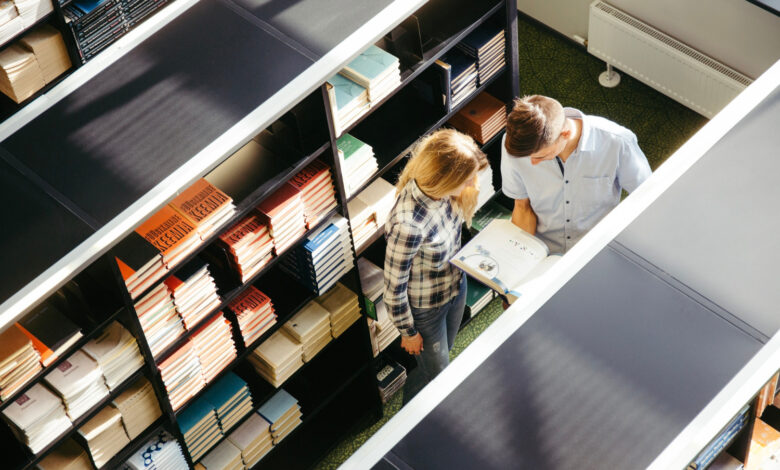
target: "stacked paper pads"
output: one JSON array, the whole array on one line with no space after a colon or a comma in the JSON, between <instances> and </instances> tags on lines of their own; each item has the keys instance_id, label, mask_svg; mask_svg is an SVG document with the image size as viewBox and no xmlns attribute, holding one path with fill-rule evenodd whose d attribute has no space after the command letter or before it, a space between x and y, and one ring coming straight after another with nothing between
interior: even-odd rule
<instances>
[{"instance_id":1,"label":"stacked paper pads","mask_svg":"<svg viewBox=\"0 0 780 470\"><path fill-rule=\"evenodd\" d=\"M344 134L337 141L338 156L340 164L340 171L344 182L346 197L351 197L378 169L378 164L372 147L364 142L349 134Z\"/></svg>"},{"instance_id":2,"label":"stacked paper pads","mask_svg":"<svg viewBox=\"0 0 780 470\"><path fill-rule=\"evenodd\" d=\"M4 44L10 39L53 11L52 1L48 0L5 0L0 3L0 45Z\"/></svg>"},{"instance_id":3,"label":"stacked paper pads","mask_svg":"<svg viewBox=\"0 0 780 470\"><path fill-rule=\"evenodd\" d=\"M251 417L234 430L228 437L228 441L240 451L243 463L245 468L251 468L270 451L273 446L273 439L270 430L270 423L257 413L253 413Z\"/></svg>"},{"instance_id":4,"label":"stacked paper pads","mask_svg":"<svg viewBox=\"0 0 780 470\"><path fill-rule=\"evenodd\" d=\"M217 288L209 270L208 264L199 257L195 257L177 270L175 274L168 277L164 282L172 296L176 311L180 316L185 329L191 330L221 303Z\"/></svg>"},{"instance_id":5,"label":"stacked paper pads","mask_svg":"<svg viewBox=\"0 0 780 470\"><path fill-rule=\"evenodd\" d=\"M251 285L246 289L230 303L228 307L236 316L245 346L249 347L253 343L272 327L276 322L277 317L272 303L269 297Z\"/></svg>"},{"instance_id":6,"label":"stacked paper pads","mask_svg":"<svg viewBox=\"0 0 780 470\"><path fill-rule=\"evenodd\" d=\"M472 137L480 144L484 144L494 136L505 129L507 116L506 105L501 101L486 92L482 92L449 120L449 124Z\"/></svg>"},{"instance_id":7,"label":"stacked paper pads","mask_svg":"<svg viewBox=\"0 0 780 470\"><path fill-rule=\"evenodd\" d=\"M401 81L399 61L397 57L390 54L376 46L372 45L347 65L336 75L332 77L326 82L336 135L340 135L343 130L354 122L371 106L375 105L400 85Z\"/></svg>"},{"instance_id":8,"label":"stacked paper pads","mask_svg":"<svg viewBox=\"0 0 780 470\"><path fill-rule=\"evenodd\" d=\"M307 304L299 311L287 322L283 326L283 330L292 338L301 344L303 361L308 362L329 343L332 338L330 324L330 316L329 312L316 302L312 301Z\"/></svg>"},{"instance_id":9,"label":"stacked paper pads","mask_svg":"<svg viewBox=\"0 0 780 470\"><path fill-rule=\"evenodd\" d=\"M60 75L71 68L71 63L62 37L58 31L50 25L42 25L24 36L16 42L0 51L0 91L17 103L21 103L49 83L53 82ZM10 2L4 2L0 10L0 14L7 17L13 6L9 7ZM46 1L50 9L52 3Z\"/></svg>"},{"instance_id":10,"label":"stacked paper pads","mask_svg":"<svg viewBox=\"0 0 780 470\"><path fill-rule=\"evenodd\" d=\"M258 413L270 424L270 431L272 439L274 445L278 445L292 430L300 424L302 415L299 404L295 398L283 389L279 389L274 396L265 403L258 409Z\"/></svg>"},{"instance_id":11,"label":"stacked paper pads","mask_svg":"<svg viewBox=\"0 0 780 470\"><path fill-rule=\"evenodd\" d=\"M107 406L81 427L78 432L86 442L95 463L98 468L102 467L105 464L115 455L130 442L122 423L122 416L118 409L112 406Z\"/></svg>"},{"instance_id":12,"label":"stacked paper pads","mask_svg":"<svg viewBox=\"0 0 780 470\"><path fill-rule=\"evenodd\" d=\"M72 439L68 439L38 463L38 468L42 470L94 470L86 450L78 444Z\"/></svg>"},{"instance_id":13,"label":"stacked paper pads","mask_svg":"<svg viewBox=\"0 0 780 470\"><path fill-rule=\"evenodd\" d=\"M348 203L348 210L350 218L350 224L357 251L364 247L374 234L379 230L383 228L389 214L395 203L395 187L382 178L378 178L362 191Z\"/></svg>"},{"instance_id":14,"label":"stacked paper pads","mask_svg":"<svg viewBox=\"0 0 780 470\"><path fill-rule=\"evenodd\" d=\"M63 361L53 370L44 377L46 384L62 398L67 413L71 420L75 420L108 396L109 391L103 378L101 370L97 362L88 356L83 351L79 350Z\"/></svg>"},{"instance_id":15,"label":"stacked paper pads","mask_svg":"<svg viewBox=\"0 0 780 470\"><path fill-rule=\"evenodd\" d=\"M113 406L120 412L125 430L130 441L136 438L162 415L161 410L151 383L144 377L142 377L129 388L123 392L112 401Z\"/></svg>"},{"instance_id":16,"label":"stacked paper pads","mask_svg":"<svg viewBox=\"0 0 780 470\"><path fill-rule=\"evenodd\" d=\"M387 403L392 396L404 386L407 376L405 368L397 362L383 355L379 361L375 365L377 383L382 403Z\"/></svg>"},{"instance_id":17,"label":"stacked paper pads","mask_svg":"<svg viewBox=\"0 0 780 470\"><path fill-rule=\"evenodd\" d=\"M236 375L232 373L228 373L211 387L197 400L186 408L177 418L184 437L186 446L193 460L197 461L217 443L226 432L245 416L252 412L253 407L251 394L246 383Z\"/></svg>"},{"instance_id":18,"label":"stacked paper pads","mask_svg":"<svg viewBox=\"0 0 780 470\"><path fill-rule=\"evenodd\" d=\"M135 303L134 307L152 353L156 357L168 346L185 332L181 317L177 313L175 304L166 284L162 282L151 292Z\"/></svg>"},{"instance_id":19,"label":"stacked paper pads","mask_svg":"<svg viewBox=\"0 0 780 470\"><path fill-rule=\"evenodd\" d=\"M135 339L120 323L115 321L107 327L101 334L84 345L82 349L97 362L101 370L108 389L112 391L145 364Z\"/></svg>"},{"instance_id":20,"label":"stacked paper pads","mask_svg":"<svg viewBox=\"0 0 780 470\"><path fill-rule=\"evenodd\" d=\"M353 255L349 238L347 219L335 213L322 227L307 236L305 242L284 258L280 264L282 269L312 291L316 293L324 292L334 285L352 267Z\"/></svg>"},{"instance_id":21,"label":"stacked paper pads","mask_svg":"<svg viewBox=\"0 0 780 470\"><path fill-rule=\"evenodd\" d=\"M380 352L387 348L400 334L390 319L383 299L384 281L384 275L383 270L365 258L358 258L358 267L360 278L369 316L367 319L374 358L378 356ZM375 316L376 320L370 317Z\"/></svg>"},{"instance_id":22,"label":"stacked paper pads","mask_svg":"<svg viewBox=\"0 0 780 470\"><path fill-rule=\"evenodd\" d=\"M500 72L506 63L505 56L505 36L503 26L489 21L486 21L479 25L476 29L455 46L461 51L470 57L476 60L476 66L478 73L478 85L480 86L484 84L493 76Z\"/></svg>"},{"instance_id":23,"label":"stacked paper pads","mask_svg":"<svg viewBox=\"0 0 780 470\"><path fill-rule=\"evenodd\" d=\"M151 470L184 469L188 466L178 441L165 431L161 431L160 433L142 446L133 456L129 458L125 465L132 470Z\"/></svg>"},{"instance_id":24,"label":"stacked paper pads","mask_svg":"<svg viewBox=\"0 0 780 470\"><path fill-rule=\"evenodd\" d=\"M11 430L20 442L26 444L33 453L37 453L47 446L61 434L71 428L71 421L68 417L62 402L57 396L40 383L34 385L3 411L3 415L9 423Z\"/></svg>"},{"instance_id":25,"label":"stacked paper pads","mask_svg":"<svg viewBox=\"0 0 780 470\"><path fill-rule=\"evenodd\" d=\"M33 347L32 341L15 324L0 333L0 400L5 401L21 388L42 369L39 352Z\"/></svg>"}]
</instances>

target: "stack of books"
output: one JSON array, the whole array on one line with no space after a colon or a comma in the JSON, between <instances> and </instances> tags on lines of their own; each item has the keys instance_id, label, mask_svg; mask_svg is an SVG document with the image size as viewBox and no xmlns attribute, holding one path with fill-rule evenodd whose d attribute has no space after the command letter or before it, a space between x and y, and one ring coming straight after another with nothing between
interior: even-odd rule
<instances>
[{"instance_id":1,"label":"stack of books","mask_svg":"<svg viewBox=\"0 0 780 470\"><path fill-rule=\"evenodd\" d=\"M326 85L332 114L335 134L338 136L348 127L358 119L370 106L368 93L366 88L356 83L343 75L337 74L326 81Z\"/></svg>"},{"instance_id":2,"label":"stack of books","mask_svg":"<svg viewBox=\"0 0 780 470\"><path fill-rule=\"evenodd\" d=\"M235 207L231 198L215 186L202 177L170 202L169 206L186 218L189 222L195 226L201 240L205 240L235 214Z\"/></svg>"},{"instance_id":3,"label":"stack of books","mask_svg":"<svg viewBox=\"0 0 780 470\"><path fill-rule=\"evenodd\" d=\"M216 447L203 457L201 461L195 465L195 470L242 470L245 468L243 463L241 450L228 440L224 440Z\"/></svg>"},{"instance_id":4,"label":"stack of books","mask_svg":"<svg viewBox=\"0 0 780 470\"><path fill-rule=\"evenodd\" d=\"M219 236L219 242L226 250L231 266L239 275L243 284L270 262L273 257L273 250L274 246L268 226L258 214L250 214Z\"/></svg>"},{"instance_id":5,"label":"stack of books","mask_svg":"<svg viewBox=\"0 0 780 470\"><path fill-rule=\"evenodd\" d=\"M222 432L220 428L215 409L211 403L204 399L200 398L190 405L178 415L177 420L183 436L186 447L192 459L196 461L208 451L222 436Z\"/></svg>"},{"instance_id":6,"label":"stack of books","mask_svg":"<svg viewBox=\"0 0 780 470\"><path fill-rule=\"evenodd\" d=\"M38 382L8 406L3 412L4 417L9 424L14 435L30 449L32 453L38 453L71 427L71 422L66 413L60 398Z\"/></svg>"},{"instance_id":7,"label":"stack of books","mask_svg":"<svg viewBox=\"0 0 780 470\"><path fill-rule=\"evenodd\" d=\"M506 104L491 95L485 91L472 100L449 120L449 124L472 137L480 144L484 144L494 136L505 129L507 116L506 108Z\"/></svg>"},{"instance_id":8,"label":"stack of books","mask_svg":"<svg viewBox=\"0 0 780 470\"><path fill-rule=\"evenodd\" d=\"M331 331L334 338L337 338L351 326L361 315L357 295L341 283L337 283L332 289L314 300L320 304L330 313Z\"/></svg>"},{"instance_id":9,"label":"stack of books","mask_svg":"<svg viewBox=\"0 0 780 470\"><path fill-rule=\"evenodd\" d=\"M749 423L749 411L750 406L746 405L726 426L724 430L699 453L688 466L687 469L696 470L710 468L716 456L724 452L725 447L732 442L734 437ZM760 465L755 465L751 466L752 461L756 456L753 452L759 449L754 448L755 439L760 439L762 427L767 426L762 420L756 418L752 435L746 468L767 468ZM776 453L780 449L780 433L774 431L776 441L773 446Z\"/></svg>"},{"instance_id":10,"label":"stack of books","mask_svg":"<svg viewBox=\"0 0 780 470\"><path fill-rule=\"evenodd\" d=\"M506 65L505 54L505 35L503 26L486 20L456 46L460 50L477 61L477 65L479 85L486 83L488 79L497 74Z\"/></svg>"},{"instance_id":11,"label":"stack of books","mask_svg":"<svg viewBox=\"0 0 780 470\"><path fill-rule=\"evenodd\" d=\"M304 244L299 247L283 259L280 266L284 270L314 292L319 293L326 291L346 273L351 269L353 256L349 239L347 220L339 214L334 214L322 227L308 235Z\"/></svg>"},{"instance_id":12,"label":"stack of books","mask_svg":"<svg viewBox=\"0 0 780 470\"><path fill-rule=\"evenodd\" d=\"M99 413L79 428L78 432L86 442L95 464L99 469L104 465L115 455L130 442L128 437L125 432L122 422L122 418L120 412L112 406L108 405L102 409Z\"/></svg>"},{"instance_id":13,"label":"stack of books","mask_svg":"<svg viewBox=\"0 0 780 470\"><path fill-rule=\"evenodd\" d=\"M45 303L28 314L15 325L29 338L40 356L42 365L46 367L50 365L55 361L83 336L80 328L63 313L52 304Z\"/></svg>"},{"instance_id":14,"label":"stack of books","mask_svg":"<svg viewBox=\"0 0 780 470\"><path fill-rule=\"evenodd\" d=\"M257 413L253 413L246 421L239 426L230 434L227 437L236 447L240 449L245 468L251 468L270 451L273 446L273 441L270 429L270 423Z\"/></svg>"},{"instance_id":15,"label":"stack of books","mask_svg":"<svg viewBox=\"0 0 780 470\"><path fill-rule=\"evenodd\" d=\"M46 85L43 76L34 54L18 43L15 43L0 51L0 91L17 103L21 103Z\"/></svg>"},{"instance_id":16,"label":"stack of books","mask_svg":"<svg viewBox=\"0 0 780 470\"><path fill-rule=\"evenodd\" d=\"M512 210L504 206L496 200L494 199L487 202L477 211L472 219L472 228L477 231L480 231L486 227L492 220L498 219L511 220Z\"/></svg>"},{"instance_id":17,"label":"stack of books","mask_svg":"<svg viewBox=\"0 0 780 470\"><path fill-rule=\"evenodd\" d=\"M132 440L136 438L162 415L162 412L151 383L145 377L141 377L129 388L116 397L112 403L122 415L124 427L128 437Z\"/></svg>"},{"instance_id":18,"label":"stack of books","mask_svg":"<svg viewBox=\"0 0 780 470\"><path fill-rule=\"evenodd\" d=\"M378 171L378 164L372 147L364 142L349 134L345 134L337 140L338 157L340 165L340 169L345 187L346 197L351 197L372 175Z\"/></svg>"},{"instance_id":19,"label":"stack of books","mask_svg":"<svg viewBox=\"0 0 780 470\"><path fill-rule=\"evenodd\" d=\"M302 345L287 334L284 330L280 329L273 334L250 353L248 359L257 373L275 387L278 387L290 377L303 365L302 350Z\"/></svg>"},{"instance_id":20,"label":"stack of books","mask_svg":"<svg viewBox=\"0 0 780 470\"><path fill-rule=\"evenodd\" d=\"M9 0L0 1L0 45L4 44L23 30L24 28L22 20L13 1Z\"/></svg>"},{"instance_id":21,"label":"stack of books","mask_svg":"<svg viewBox=\"0 0 780 470\"><path fill-rule=\"evenodd\" d=\"M208 390L203 394L202 399L207 401L214 407L222 432L225 433L244 417L252 412L253 406L251 393L246 382L231 371L208 388Z\"/></svg>"},{"instance_id":22,"label":"stack of books","mask_svg":"<svg viewBox=\"0 0 780 470\"><path fill-rule=\"evenodd\" d=\"M384 279L383 270L370 261L361 257L358 261L358 268L366 306L370 339L374 358L400 335L390 319L383 299Z\"/></svg>"},{"instance_id":23,"label":"stack of books","mask_svg":"<svg viewBox=\"0 0 780 470\"><path fill-rule=\"evenodd\" d=\"M52 0L14 0L15 5L23 24L23 28L27 28L31 26L39 20L53 11Z\"/></svg>"},{"instance_id":24,"label":"stack of books","mask_svg":"<svg viewBox=\"0 0 780 470\"><path fill-rule=\"evenodd\" d=\"M437 66L441 69L445 77L449 77L449 91L451 99L451 108L454 108L476 91L477 87L478 72L475 59L466 55L458 49L452 49L443 57L435 62Z\"/></svg>"},{"instance_id":25,"label":"stack of books","mask_svg":"<svg viewBox=\"0 0 780 470\"><path fill-rule=\"evenodd\" d=\"M97 363L80 349L63 361L53 370L44 377L45 382L61 397L68 415L73 422L109 395L109 391L103 379L102 371Z\"/></svg>"},{"instance_id":26,"label":"stack of books","mask_svg":"<svg viewBox=\"0 0 780 470\"><path fill-rule=\"evenodd\" d=\"M258 413L267 421L270 423L270 429L274 446L278 445L291 431L301 423L301 415L300 406L295 398L283 389L281 389L258 409Z\"/></svg>"},{"instance_id":27,"label":"stack of books","mask_svg":"<svg viewBox=\"0 0 780 470\"><path fill-rule=\"evenodd\" d=\"M305 233L306 228L303 203L300 190L291 183L287 182L276 191L264 200L257 208L263 218L264 223L268 225L274 245L274 250L277 256L290 246Z\"/></svg>"},{"instance_id":28,"label":"stack of books","mask_svg":"<svg viewBox=\"0 0 780 470\"><path fill-rule=\"evenodd\" d=\"M169 269L180 262L200 245L201 240L195 224L169 206L164 206L138 227L136 231L157 248L161 254L164 263Z\"/></svg>"},{"instance_id":29,"label":"stack of books","mask_svg":"<svg viewBox=\"0 0 780 470\"><path fill-rule=\"evenodd\" d=\"M375 364L376 377L382 403L387 403L392 396L403 387L407 378L406 369L400 364L384 355Z\"/></svg>"},{"instance_id":30,"label":"stack of books","mask_svg":"<svg viewBox=\"0 0 780 470\"><path fill-rule=\"evenodd\" d=\"M468 318L472 318L476 315L488 304L495 298L495 291L468 276L467 281L466 314Z\"/></svg>"},{"instance_id":31,"label":"stack of books","mask_svg":"<svg viewBox=\"0 0 780 470\"><path fill-rule=\"evenodd\" d=\"M315 226L322 217L337 206L333 184L329 166L319 160L314 160L290 180L290 183L297 187L301 192L304 208L304 216L307 229L310 229Z\"/></svg>"},{"instance_id":32,"label":"stack of books","mask_svg":"<svg viewBox=\"0 0 780 470\"><path fill-rule=\"evenodd\" d=\"M270 298L253 286L250 285L227 306L236 316L241 334L243 338L245 346L248 347L258 339L276 323L277 316Z\"/></svg>"},{"instance_id":33,"label":"stack of books","mask_svg":"<svg viewBox=\"0 0 780 470\"><path fill-rule=\"evenodd\" d=\"M42 369L40 362L40 356L38 352L33 346L32 342L16 325L12 325L0 334L0 401L5 401L21 388Z\"/></svg>"},{"instance_id":34,"label":"stack of books","mask_svg":"<svg viewBox=\"0 0 780 470\"><path fill-rule=\"evenodd\" d=\"M350 225L356 251L358 251L366 245L372 237L379 229L374 211L358 196L348 202L348 211L350 219Z\"/></svg>"},{"instance_id":35,"label":"stack of books","mask_svg":"<svg viewBox=\"0 0 780 470\"><path fill-rule=\"evenodd\" d=\"M86 450L75 442L73 439L68 439L61 444L38 463L38 468L42 470L94 470Z\"/></svg>"},{"instance_id":36,"label":"stack of books","mask_svg":"<svg viewBox=\"0 0 780 470\"><path fill-rule=\"evenodd\" d=\"M182 469L187 468L188 465L177 440L165 431L162 431L147 442L132 456L128 460L125 464L130 470L143 470Z\"/></svg>"},{"instance_id":37,"label":"stack of books","mask_svg":"<svg viewBox=\"0 0 780 470\"><path fill-rule=\"evenodd\" d=\"M116 261L131 298L136 299L155 282L167 273L167 268L163 262L162 255L156 247L142 236L136 230L128 235L113 248Z\"/></svg>"},{"instance_id":38,"label":"stack of books","mask_svg":"<svg viewBox=\"0 0 780 470\"><path fill-rule=\"evenodd\" d=\"M177 270L175 275L169 276L164 282L172 296L175 307L186 329L190 330L202 320L213 310L221 304L221 300L218 294L216 285L209 271L208 264L199 257L195 257Z\"/></svg>"},{"instance_id":39,"label":"stack of books","mask_svg":"<svg viewBox=\"0 0 780 470\"><path fill-rule=\"evenodd\" d=\"M495 187L493 185L493 173L491 165L489 163L484 169L478 172L478 186L479 190L476 210L478 210L493 197L496 191Z\"/></svg>"},{"instance_id":40,"label":"stack of books","mask_svg":"<svg viewBox=\"0 0 780 470\"><path fill-rule=\"evenodd\" d=\"M133 305L153 355L157 356L178 338L185 333L183 322L176 309L173 299L165 283L159 285Z\"/></svg>"},{"instance_id":41,"label":"stack of books","mask_svg":"<svg viewBox=\"0 0 780 470\"><path fill-rule=\"evenodd\" d=\"M138 370L144 365L144 361L134 337L118 322L114 320L101 334L84 345L82 349L98 363L102 372L105 382L109 389L113 391L116 387Z\"/></svg>"},{"instance_id":42,"label":"stack of books","mask_svg":"<svg viewBox=\"0 0 780 470\"><path fill-rule=\"evenodd\" d=\"M376 318L376 312L375 305L383 299L384 281L384 274L382 269L372 262L364 257L359 257L357 263L362 291L365 299L367 313L369 317Z\"/></svg>"},{"instance_id":43,"label":"stack of books","mask_svg":"<svg viewBox=\"0 0 780 470\"><path fill-rule=\"evenodd\" d=\"M400 336L400 333L395 326L389 316L386 305L383 300L376 303L376 310L377 320L374 322L369 322L369 330L373 349L378 353L386 349L394 340Z\"/></svg>"},{"instance_id":44,"label":"stack of books","mask_svg":"<svg viewBox=\"0 0 780 470\"><path fill-rule=\"evenodd\" d=\"M201 372L206 383L210 382L238 355L233 340L230 322L224 317L224 313L220 313L194 333L191 339L192 344L196 351L201 365Z\"/></svg>"},{"instance_id":45,"label":"stack of books","mask_svg":"<svg viewBox=\"0 0 780 470\"><path fill-rule=\"evenodd\" d=\"M396 192L394 186L382 178L378 178L358 194L348 205L353 236L357 250L361 249L379 229L383 227L396 200Z\"/></svg>"},{"instance_id":46,"label":"stack of books","mask_svg":"<svg viewBox=\"0 0 780 470\"><path fill-rule=\"evenodd\" d=\"M44 81L47 84L53 81L72 66L64 41L59 31L49 24L45 24L36 28L22 37L19 42L27 49L34 53Z\"/></svg>"},{"instance_id":47,"label":"stack of books","mask_svg":"<svg viewBox=\"0 0 780 470\"><path fill-rule=\"evenodd\" d=\"M158 367L160 371L162 379L165 385L172 408L175 410L179 408L189 399L205 386L205 383L196 351L191 343L187 342L173 354L161 362Z\"/></svg>"},{"instance_id":48,"label":"stack of books","mask_svg":"<svg viewBox=\"0 0 780 470\"><path fill-rule=\"evenodd\" d=\"M312 300L308 303L287 322L283 325L283 329L292 337L302 344L303 356L303 361L308 362L331 341L330 316L329 312L316 302Z\"/></svg>"},{"instance_id":49,"label":"stack of books","mask_svg":"<svg viewBox=\"0 0 780 470\"><path fill-rule=\"evenodd\" d=\"M374 45L370 47L345 66L339 73L366 89L368 94L369 106L375 105L399 86L401 82L400 65L399 59L393 55Z\"/></svg>"}]
</instances>

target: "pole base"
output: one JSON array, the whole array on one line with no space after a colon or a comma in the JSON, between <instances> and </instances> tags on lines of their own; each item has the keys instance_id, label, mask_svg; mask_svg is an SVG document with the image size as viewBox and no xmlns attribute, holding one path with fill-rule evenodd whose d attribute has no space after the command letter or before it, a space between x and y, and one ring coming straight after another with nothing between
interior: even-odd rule
<instances>
[{"instance_id":1,"label":"pole base","mask_svg":"<svg viewBox=\"0 0 780 470\"><path fill-rule=\"evenodd\" d=\"M620 82L620 74L612 70L608 70L603 72L599 75L599 83L604 87L609 88L613 88L617 86Z\"/></svg>"}]
</instances>

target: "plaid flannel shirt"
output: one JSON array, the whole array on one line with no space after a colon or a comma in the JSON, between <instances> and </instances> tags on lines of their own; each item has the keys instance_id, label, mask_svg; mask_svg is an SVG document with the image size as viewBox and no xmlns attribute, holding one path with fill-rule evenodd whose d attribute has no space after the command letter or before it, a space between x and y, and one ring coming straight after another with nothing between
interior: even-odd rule
<instances>
[{"instance_id":1,"label":"plaid flannel shirt","mask_svg":"<svg viewBox=\"0 0 780 470\"><path fill-rule=\"evenodd\" d=\"M390 317L403 336L412 336L417 334L410 306L417 308L433 308L443 305L458 294L462 271L449 263L460 248L462 219L454 209L449 199L434 200L423 193L413 179L400 193L385 225L387 244L384 268L384 298Z\"/></svg>"}]
</instances>

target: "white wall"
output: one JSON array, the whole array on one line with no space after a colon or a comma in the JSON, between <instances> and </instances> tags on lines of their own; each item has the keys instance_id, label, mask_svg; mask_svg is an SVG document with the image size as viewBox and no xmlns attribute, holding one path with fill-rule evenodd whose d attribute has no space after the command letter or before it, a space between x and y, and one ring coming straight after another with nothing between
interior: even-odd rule
<instances>
[{"instance_id":1,"label":"white wall","mask_svg":"<svg viewBox=\"0 0 780 470\"><path fill-rule=\"evenodd\" d=\"M607 3L624 11L671 36L752 78L756 78L780 58L780 18L744 0L606 0ZM519 10L567 36L577 35L587 38L589 7L593 0L516 0Z\"/></svg>"}]
</instances>

